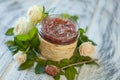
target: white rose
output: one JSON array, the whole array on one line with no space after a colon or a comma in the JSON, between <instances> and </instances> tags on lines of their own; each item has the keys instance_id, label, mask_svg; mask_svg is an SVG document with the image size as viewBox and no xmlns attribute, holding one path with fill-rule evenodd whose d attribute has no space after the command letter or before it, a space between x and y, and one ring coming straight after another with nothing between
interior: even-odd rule
<instances>
[{"instance_id":1,"label":"white rose","mask_svg":"<svg viewBox=\"0 0 120 80\"><path fill-rule=\"evenodd\" d=\"M31 7L30 7L27 13L28 16L30 20L36 24L37 23L42 20L43 14L43 7L39 6L33 6Z\"/></svg>"},{"instance_id":2,"label":"white rose","mask_svg":"<svg viewBox=\"0 0 120 80\"><path fill-rule=\"evenodd\" d=\"M27 55L21 51L19 51L13 56L14 60L15 60L20 64L24 63L26 61L27 57Z\"/></svg>"},{"instance_id":3,"label":"white rose","mask_svg":"<svg viewBox=\"0 0 120 80\"><path fill-rule=\"evenodd\" d=\"M23 17L22 17L20 18L19 18L17 22L15 27L14 28L14 35L25 34L27 34L34 26L27 18Z\"/></svg>"},{"instance_id":4,"label":"white rose","mask_svg":"<svg viewBox=\"0 0 120 80\"><path fill-rule=\"evenodd\" d=\"M85 56L94 57L95 48L94 47L91 42L86 42L82 43L79 47L79 51L81 56Z\"/></svg>"}]
</instances>

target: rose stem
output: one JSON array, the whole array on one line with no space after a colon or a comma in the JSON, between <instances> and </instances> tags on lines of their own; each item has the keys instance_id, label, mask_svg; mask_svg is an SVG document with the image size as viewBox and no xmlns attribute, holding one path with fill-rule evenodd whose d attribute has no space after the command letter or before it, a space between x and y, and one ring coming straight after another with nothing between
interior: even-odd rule
<instances>
[{"instance_id":1,"label":"rose stem","mask_svg":"<svg viewBox=\"0 0 120 80\"><path fill-rule=\"evenodd\" d=\"M90 62L97 61L97 59L92 59L92 60L80 62L68 65L61 68L59 69L61 70L65 69L69 67L81 64L90 63Z\"/></svg>"},{"instance_id":2,"label":"rose stem","mask_svg":"<svg viewBox=\"0 0 120 80\"><path fill-rule=\"evenodd\" d=\"M31 46L32 45L29 45L25 52L25 53L28 52Z\"/></svg>"}]
</instances>

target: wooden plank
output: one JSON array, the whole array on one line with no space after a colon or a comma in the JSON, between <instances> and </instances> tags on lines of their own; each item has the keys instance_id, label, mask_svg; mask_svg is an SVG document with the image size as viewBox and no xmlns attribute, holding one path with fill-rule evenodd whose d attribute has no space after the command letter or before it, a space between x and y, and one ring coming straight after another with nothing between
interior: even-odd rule
<instances>
[{"instance_id":1,"label":"wooden plank","mask_svg":"<svg viewBox=\"0 0 120 80\"><path fill-rule=\"evenodd\" d=\"M120 69L119 71L120 66L119 62L120 58L120 53L119 55L120 49L119 50L120 46L120 22L118 21L120 18L120 11L119 13L120 5L120 1L118 0L100 0L99 8L94 17L92 23L91 21L90 27L88 32L88 36L98 44L97 49L97 50L96 54L99 60L99 62L101 66L100 68L96 68L96 69L89 73L89 70L91 70L91 68L88 68L87 74L85 73L79 75L79 79L82 80L112 80L119 80L120 78L119 73L120 75ZM85 77L82 79L80 77L85 74L89 78L85 78ZM84 67L80 70L83 72L86 71ZM92 73L93 75L90 74Z\"/></svg>"}]
</instances>

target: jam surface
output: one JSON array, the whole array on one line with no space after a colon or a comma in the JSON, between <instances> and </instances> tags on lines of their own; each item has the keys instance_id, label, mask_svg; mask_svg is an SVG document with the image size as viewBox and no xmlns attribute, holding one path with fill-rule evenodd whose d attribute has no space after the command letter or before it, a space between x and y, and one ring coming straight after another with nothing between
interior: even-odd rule
<instances>
[{"instance_id":1,"label":"jam surface","mask_svg":"<svg viewBox=\"0 0 120 80\"><path fill-rule=\"evenodd\" d=\"M75 41L78 35L77 31L76 30L76 25L72 22L68 20L66 20L59 18L47 18L45 19L44 19L42 23L42 27L41 32L42 30L42 37L50 42L60 44L70 43Z\"/></svg>"}]
</instances>

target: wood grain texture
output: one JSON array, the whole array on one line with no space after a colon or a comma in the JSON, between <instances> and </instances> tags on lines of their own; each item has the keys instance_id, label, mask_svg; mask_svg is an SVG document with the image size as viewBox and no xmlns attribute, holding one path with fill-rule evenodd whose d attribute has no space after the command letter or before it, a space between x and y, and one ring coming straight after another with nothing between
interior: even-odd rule
<instances>
[{"instance_id":1,"label":"wood grain texture","mask_svg":"<svg viewBox=\"0 0 120 80\"><path fill-rule=\"evenodd\" d=\"M120 80L120 66L119 68L120 64L119 62L120 58L120 40L120 21L118 21L120 18L120 11L119 13L120 5L120 1L118 0L100 0L97 11L96 12L94 16L93 20L90 25L89 31L88 32L88 36L92 39L98 44L97 49L96 55L99 61L100 67L93 70L93 72L87 73L89 75L87 79L86 78L80 79L80 76L79 79L82 80L88 80L86 79L93 80ZM88 71L92 69L90 68L89 68ZM85 75L83 74L82 74L78 76ZM86 70L83 70L84 73ZM88 67L90 66L88 65L87 65ZM84 69L84 65L83 68Z\"/></svg>"},{"instance_id":2,"label":"wood grain texture","mask_svg":"<svg viewBox=\"0 0 120 80\"><path fill-rule=\"evenodd\" d=\"M85 65L78 69L79 74L80 75L76 76L76 80L120 80L120 62L119 64L120 58L120 9L120 0L63 0L65 1L57 0L34 0L36 1L30 0L25 0L27 1L21 0L3 0L5 1L0 1L0 47L0 80L54 80L49 76L45 74L39 75L35 75L34 70L35 69L32 69L24 71L17 71L18 64L12 59L12 56L10 52L7 48L4 42L9 39L12 39L12 37L9 38L4 35L5 31L10 27L14 26L15 23L18 18L22 16L26 16L26 13L29 7L32 5L40 4L45 6L47 8L55 7L55 11L51 13L58 14L62 13L77 14L80 18L78 22L78 23L80 27L84 28L89 25L89 29L87 33L90 39L94 40L98 45L96 47L96 56L99 60L101 67L94 66L90 65ZM66 80L64 76L62 76L61 80Z\"/></svg>"}]
</instances>

